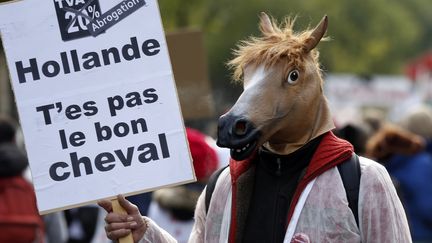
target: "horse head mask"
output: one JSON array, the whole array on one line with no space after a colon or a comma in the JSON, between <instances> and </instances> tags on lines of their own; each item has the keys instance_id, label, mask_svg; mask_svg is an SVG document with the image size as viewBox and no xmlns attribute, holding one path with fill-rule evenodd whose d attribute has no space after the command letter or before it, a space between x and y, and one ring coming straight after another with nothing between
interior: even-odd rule
<instances>
[{"instance_id":1,"label":"horse head mask","mask_svg":"<svg viewBox=\"0 0 432 243\"><path fill-rule=\"evenodd\" d=\"M262 145L272 152L279 154L290 154L314 138L334 128L326 99L323 94L323 83L318 61L318 51L314 50L326 32L328 21L326 15L315 29L295 34L292 29L293 21L288 19L280 26L271 21L266 14L262 13L260 17L260 28L262 36L258 38L252 38L241 43L235 53L235 58L228 63L234 70L234 78L243 82L244 91L231 109L219 119L218 130L218 146L231 148L231 157L236 160L243 160L248 158Z\"/></svg>"}]
</instances>

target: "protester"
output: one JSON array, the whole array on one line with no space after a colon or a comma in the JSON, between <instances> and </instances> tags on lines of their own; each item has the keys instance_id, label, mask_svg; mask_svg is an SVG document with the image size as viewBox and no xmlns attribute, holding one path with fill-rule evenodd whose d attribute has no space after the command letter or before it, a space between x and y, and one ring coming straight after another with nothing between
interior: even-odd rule
<instances>
[{"instance_id":1,"label":"protester","mask_svg":"<svg viewBox=\"0 0 432 243\"><path fill-rule=\"evenodd\" d=\"M65 216L68 228L69 237L67 243L108 243L109 241L104 233L104 222L103 220L104 214L100 208L95 205L89 205L80 207L67 210L64 211Z\"/></svg>"},{"instance_id":2,"label":"protester","mask_svg":"<svg viewBox=\"0 0 432 243\"><path fill-rule=\"evenodd\" d=\"M18 142L23 141L16 138L18 128L15 122L11 118L4 116L0 116L0 145L3 144L5 151L3 151L5 157L2 160L1 169L1 173L7 176L11 174L18 176L11 182L7 182L14 184L14 181L18 182L19 186L8 186L9 190L20 188L21 193L15 192L15 198L26 197L25 202L29 204L26 206L27 210L36 210L28 213L38 213L36 206L36 201L34 191L31 185L31 176L26 156L23 150L23 145ZM68 237L65 219L62 212L57 212L42 216L43 221L42 225L38 225L37 229L43 229L46 231L38 234L46 237L42 242L53 243L62 243L66 242ZM13 207L20 204L11 204ZM10 242L8 241L0 241L1 242ZM9 177L6 181L10 181ZM19 235L24 235L24 233Z\"/></svg>"},{"instance_id":3,"label":"protester","mask_svg":"<svg viewBox=\"0 0 432 243\"><path fill-rule=\"evenodd\" d=\"M5 143L14 143L15 141L16 125L14 121L10 118L5 116L0 116L0 144Z\"/></svg>"},{"instance_id":4,"label":"protester","mask_svg":"<svg viewBox=\"0 0 432 243\"><path fill-rule=\"evenodd\" d=\"M148 193L143 193L131 196L128 196L126 199L135 205L137 205L138 208L141 214L141 215L146 216L148 215L149 208L152 200L152 192L146 192Z\"/></svg>"},{"instance_id":5,"label":"protester","mask_svg":"<svg viewBox=\"0 0 432 243\"><path fill-rule=\"evenodd\" d=\"M411 110L400 122L401 126L415 135L410 135L406 132L400 131L394 128L387 128L374 136L368 144L369 149L369 154L380 160L385 166L392 177L396 179L400 191L401 199L407 212L412 237L415 242L432 242L432 110L425 106ZM410 139L401 139L402 134L404 137Z\"/></svg>"},{"instance_id":6,"label":"protester","mask_svg":"<svg viewBox=\"0 0 432 243\"><path fill-rule=\"evenodd\" d=\"M36 200L33 189L30 183L23 178L22 173L28 164L26 156L12 143L2 143L0 146L0 196L1 200L0 211L0 242L9 242L22 243L35 242L40 243L44 242L44 224L42 219L39 215L36 205Z\"/></svg>"},{"instance_id":7,"label":"protester","mask_svg":"<svg viewBox=\"0 0 432 243\"><path fill-rule=\"evenodd\" d=\"M354 148L354 150L357 154L362 156L365 154L366 150L366 144L372 132L370 127L365 123L359 123L357 124L351 123L339 128L334 131L335 135L341 138L346 140L352 144Z\"/></svg>"},{"instance_id":8,"label":"protester","mask_svg":"<svg viewBox=\"0 0 432 243\"><path fill-rule=\"evenodd\" d=\"M63 243L67 242L68 238L68 235L66 223L64 216L62 212L54 212L56 213L51 213L43 216L44 224L45 222L46 236L46 243Z\"/></svg>"},{"instance_id":9,"label":"protester","mask_svg":"<svg viewBox=\"0 0 432 243\"><path fill-rule=\"evenodd\" d=\"M385 124L367 141L366 148L366 157L371 158L375 160L384 165L390 158L396 155L401 155L410 156L415 154L425 149L425 144L423 139L419 136L407 131L399 126L392 124ZM403 190L397 178L390 174L393 183L396 189L397 193L403 204L405 204L404 201L405 196L404 195Z\"/></svg>"},{"instance_id":10,"label":"protester","mask_svg":"<svg viewBox=\"0 0 432 243\"><path fill-rule=\"evenodd\" d=\"M16 124L10 118L2 116L0 118L0 196L2 203L0 207L0 242L37 242L39 243L44 242L44 224L42 219L39 215L36 205L36 200L32 185L24 179L23 174L28 165L27 157L18 148L14 143L15 139Z\"/></svg>"},{"instance_id":11,"label":"protester","mask_svg":"<svg viewBox=\"0 0 432 243\"><path fill-rule=\"evenodd\" d=\"M366 147L366 156L377 160L382 163L386 163L390 158L396 155L404 155L408 156L416 154L424 150L425 148L425 140L420 136L408 131L397 125L391 124L384 124L376 133L371 136L367 142Z\"/></svg>"},{"instance_id":12,"label":"protester","mask_svg":"<svg viewBox=\"0 0 432 243\"><path fill-rule=\"evenodd\" d=\"M353 146L346 141L338 138L331 132L334 125L323 91L317 53L314 49L325 33L328 25L328 18L324 17L315 29L302 32L293 32L292 23L288 18L281 27L272 22L270 17L262 12L260 27L262 35L241 43L239 48L234 52L235 58L229 63L235 68L235 78L242 79L244 91L229 112L219 119L217 145L230 149L231 157L230 166L220 174L212 192L205 190L199 198L196 206L194 227L188 242L410 242L410 234L405 213L388 174L383 166L371 160L353 155ZM126 210L127 216L112 212L111 202L104 200L98 203L109 212L105 219L107 236L114 240L132 233L135 242L177 242L148 217L141 217L137 208L119 195L119 203ZM338 169L348 164L354 188L347 187L346 173ZM357 200L353 200L351 191L356 191ZM206 188L212 188L213 176ZM209 202L206 195L212 195Z\"/></svg>"}]
</instances>

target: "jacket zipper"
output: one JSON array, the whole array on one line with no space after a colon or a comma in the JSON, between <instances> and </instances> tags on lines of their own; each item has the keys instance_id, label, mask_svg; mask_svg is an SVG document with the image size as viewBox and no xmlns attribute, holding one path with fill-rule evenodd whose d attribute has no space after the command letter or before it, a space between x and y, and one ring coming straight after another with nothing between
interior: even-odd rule
<instances>
[{"instance_id":1,"label":"jacket zipper","mask_svg":"<svg viewBox=\"0 0 432 243\"><path fill-rule=\"evenodd\" d=\"M281 160L278 156L278 158L276 158L277 166L276 174L277 176L281 176L282 172L281 171Z\"/></svg>"}]
</instances>

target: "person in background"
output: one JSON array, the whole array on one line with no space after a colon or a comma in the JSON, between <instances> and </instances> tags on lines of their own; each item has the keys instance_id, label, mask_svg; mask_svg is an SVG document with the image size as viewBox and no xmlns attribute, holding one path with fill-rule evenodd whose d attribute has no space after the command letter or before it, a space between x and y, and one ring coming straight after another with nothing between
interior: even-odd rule
<instances>
[{"instance_id":1,"label":"person in background","mask_svg":"<svg viewBox=\"0 0 432 243\"><path fill-rule=\"evenodd\" d=\"M386 168L393 179L395 179L399 194L406 210L412 237L414 242L432 242L432 111L429 107L422 106L411 111L400 121L400 126L407 131L393 127L386 127L376 134L368 143L368 154L372 157L377 158Z\"/></svg>"},{"instance_id":2,"label":"person in background","mask_svg":"<svg viewBox=\"0 0 432 243\"><path fill-rule=\"evenodd\" d=\"M64 211L68 228L68 232L69 236L68 243L106 243L111 242L104 233L104 222L103 218L106 214L100 208L95 205L88 205L80 207L67 210Z\"/></svg>"},{"instance_id":3,"label":"person in background","mask_svg":"<svg viewBox=\"0 0 432 243\"><path fill-rule=\"evenodd\" d=\"M334 130L334 134L340 138L344 139L351 143L353 145L355 153L358 155L362 156L365 154L366 148L366 144L372 132L371 128L369 127L367 123L358 123L360 124L349 123L342 127Z\"/></svg>"},{"instance_id":4,"label":"person in background","mask_svg":"<svg viewBox=\"0 0 432 243\"><path fill-rule=\"evenodd\" d=\"M11 118L4 116L0 116L0 144L2 147L1 169L1 173L7 177L15 176L18 184L16 188L20 190L15 192L15 196L22 195L17 192L24 193L28 201L34 206L27 206L28 210L34 210L29 213L37 213L36 200L33 187L31 185L31 178L30 171L28 168L28 162L25 154L17 140L16 136L17 132L17 125ZM65 219L62 212L57 212L42 216L43 223L37 227L46 230L41 235L45 235L45 239L41 240L41 242L54 243L63 243L67 241L68 237ZM4 226L3 230L7 230ZM24 233L20 233L21 237ZM11 187L9 184L9 191Z\"/></svg>"},{"instance_id":5,"label":"person in background","mask_svg":"<svg viewBox=\"0 0 432 243\"><path fill-rule=\"evenodd\" d=\"M138 208L141 214L142 215L147 216L152 199L152 192L145 192L147 193L143 193L126 197L127 200L131 202L135 205L137 205Z\"/></svg>"},{"instance_id":6,"label":"person in background","mask_svg":"<svg viewBox=\"0 0 432 243\"><path fill-rule=\"evenodd\" d=\"M7 143L15 143L15 139L16 127L15 122L10 118L5 116L1 116L0 114L0 144Z\"/></svg>"},{"instance_id":7,"label":"person in background","mask_svg":"<svg viewBox=\"0 0 432 243\"><path fill-rule=\"evenodd\" d=\"M153 196L153 200L150 206L148 216L152 218L156 223L176 238L179 243L183 243L187 242L194 223L193 217L196 203L201 192L204 188L207 181L214 171L218 169L219 162L216 151L210 146L206 140L206 136L197 130L189 128L187 128L187 135L195 172L197 178L197 182L172 188L161 189L154 192Z\"/></svg>"},{"instance_id":8,"label":"person in background","mask_svg":"<svg viewBox=\"0 0 432 243\"><path fill-rule=\"evenodd\" d=\"M0 145L0 233L0 242L8 242L21 243L34 242L41 243L45 242L44 235L44 223L38 212L36 205L36 200L32 185L22 176L23 172L28 165L27 157L17 147L14 143L4 141Z\"/></svg>"}]
</instances>

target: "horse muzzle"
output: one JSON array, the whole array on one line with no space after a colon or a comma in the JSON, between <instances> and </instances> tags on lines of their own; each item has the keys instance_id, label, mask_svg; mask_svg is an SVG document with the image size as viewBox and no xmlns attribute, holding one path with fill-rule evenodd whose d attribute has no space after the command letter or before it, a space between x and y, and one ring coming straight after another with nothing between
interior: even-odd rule
<instances>
[{"instance_id":1,"label":"horse muzzle","mask_svg":"<svg viewBox=\"0 0 432 243\"><path fill-rule=\"evenodd\" d=\"M243 117L234 116L234 115L227 114L219 117L218 128L217 146L222 147L230 148L231 157L236 160L240 161L246 159L251 156L258 146L257 142L260 136L260 131L247 119Z\"/></svg>"}]
</instances>

